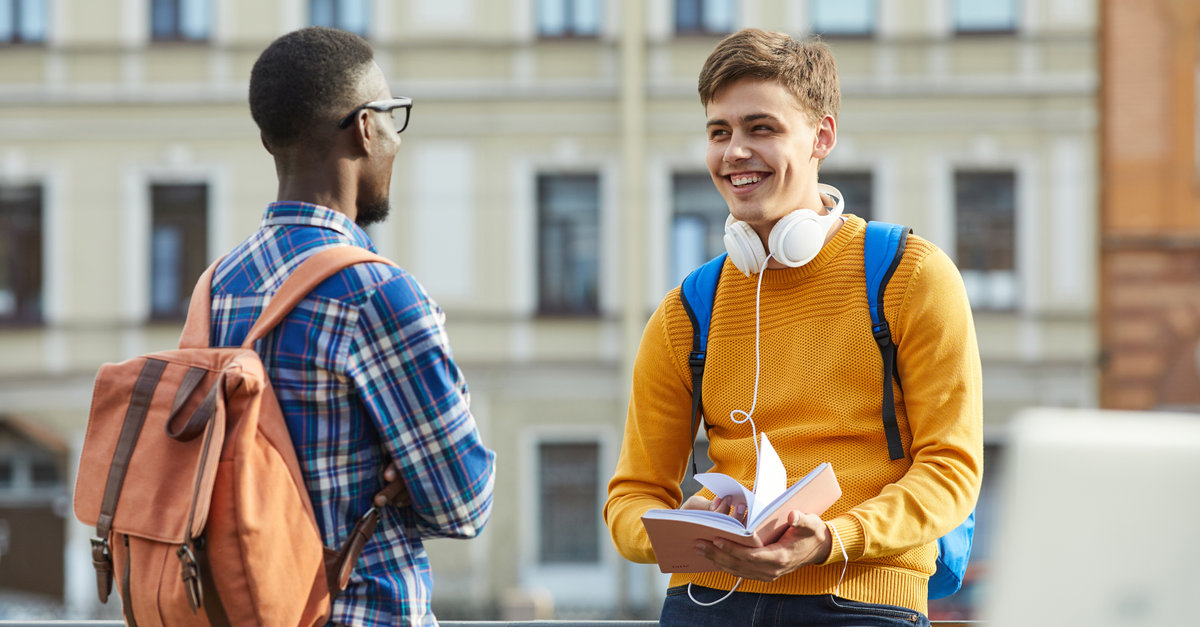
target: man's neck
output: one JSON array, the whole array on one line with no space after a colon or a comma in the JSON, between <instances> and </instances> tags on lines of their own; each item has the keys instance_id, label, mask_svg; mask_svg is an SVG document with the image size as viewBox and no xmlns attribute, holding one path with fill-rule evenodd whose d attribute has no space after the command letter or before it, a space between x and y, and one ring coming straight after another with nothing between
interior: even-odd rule
<instances>
[{"instance_id":1,"label":"man's neck","mask_svg":"<svg viewBox=\"0 0 1200 627\"><path fill-rule=\"evenodd\" d=\"M280 172L276 201L301 202L323 206L347 216L353 222L357 216L356 194L354 185L349 185L349 181L336 167L311 168L304 171Z\"/></svg>"}]
</instances>

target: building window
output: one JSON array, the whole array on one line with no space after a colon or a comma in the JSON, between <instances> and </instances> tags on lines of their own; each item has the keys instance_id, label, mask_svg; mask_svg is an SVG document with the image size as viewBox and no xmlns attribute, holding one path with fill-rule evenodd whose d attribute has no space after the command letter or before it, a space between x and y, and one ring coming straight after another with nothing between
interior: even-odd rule
<instances>
[{"instance_id":1,"label":"building window","mask_svg":"<svg viewBox=\"0 0 1200 627\"><path fill-rule=\"evenodd\" d=\"M877 0L810 0L810 8L813 32L826 36L870 36L874 33L877 10Z\"/></svg>"},{"instance_id":2,"label":"building window","mask_svg":"<svg viewBox=\"0 0 1200 627\"><path fill-rule=\"evenodd\" d=\"M40 43L45 41L47 24L47 0L0 0L0 43Z\"/></svg>"},{"instance_id":3,"label":"building window","mask_svg":"<svg viewBox=\"0 0 1200 627\"><path fill-rule=\"evenodd\" d=\"M539 562L543 564L570 564L595 563L599 561L600 543L599 517L597 513L600 507L599 443L543 443L539 445L538 464L540 516L539 525Z\"/></svg>"},{"instance_id":4,"label":"building window","mask_svg":"<svg viewBox=\"0 0 1200 627\"><path fill-rule=\"evenodd\" d=\"M43 194L41 185L8 186L0 184L0 323L37 323L42 320L43 226Z\"/></svg>"},{"instance_id":5,"label":"building window","mask_svg":"<svg viewBox=\"0 0 1200 627\"><path fill-rule=\"evenodd\" d=\"M735 0L675 0L675 33L682 35L711 34L726 34L733 31L735 8Z\"/></svg>"},{"instance_id":6,"label":"building window","mask_svg":"<svg viewBox=\"0 0 1200 627\"><path fill-rule=\"evenodd\" d=\"M539 312L543 314L563 314L592 315L598 313L599 233L599 176L594 174L539 175L537 184L538 218L538 256Z\"/></svg>"},{"instance_id":7,"label":"building window","mask_svg":"<svg viewBox=\"0 0 1200 627\"><path fill-rule=\"evenodd\" d=\"M678 285L689 272L725 250L723 242L724 225L729 213L728 206L714 185L709 173L675 173L672 178L672 210L670 261L670 286Z\"/></svg>"},{"instance_id":8,"label":"building window","mask_svg":"<svg viewBox=\"0 0 1200 627\"><path fill-rule=\"evenodd\" d=\"M873 177L871 171L861 171L849 170L841 171L833 170L829 171L822 169L819 175L819 182L832 186L842 193L845 213L853 214L865 220L871 220L874 213L873 208Z\"/></svg>"},{"instance_id":9,"label":"building window","mask_svg":"<svg viewBox=\"0 0 1200 627\"><path fill-rule=\"evenodd\" d=\"M314 26L321 26L341 29L366 37L369 12L368 4L369 0L309 0L310 24Z\"/></svg>"},{"instance_id":10,"label":"building window","mask_svg":"<svg viewBox=\"0 0 1200 627\"><path fill-rule=\"evenodd\" d=\"M185 318L194 283L207 267L207 186L203 184L156 184L151 186L152 225L150 247L150 294L151 314L152 318L173 320Z\"/></svg>"},{"instance_id":11,"label":"building window","mask_svg":"<svg viewBox=\"0 0 1200 627\"><path fill-rule=\"evenodd\" d=\"M210 34L212 5L210 0L151 0L151 32L153 41L203 41L208 39Z\"/></svg>"},{"instance_id":12,"label":"building window","mask_svg":"<svg viewBox=\"0 0 1200 627\"><path fill-rule=\"evenodd\" d=\"M1017 0L954 0L954 20L956 34L1001 34L1014 33L1017 28Z\"/></svg>"},{"instance_id":13,"label":"building window","mask_svg":"<svg viewBox=\"0 0 1200 627\"><path fill-rule=\"evenodd\" d=\"M1015 194L1016 178L1012 171L957 171L955 176L956 238L956 260L973 307L988 309L1014 309L1017 303L1018 289L1015 262L1016 222Z\"/></svg>"},{"instance_id":14,"label":"building window","mask_svg":"<svg viewBox=\"0 0 1200 627\"><path fill-rule=\"evenodd\" d=\"M598 35L601 20L600 11L600 0L537 0L537 25L539 37L594 37Z\"/></svg>"},{"instance_id":15,"label":"building window","mask_svg":"<svg viewBox=\"0 0 1200 627\"><path fill-rule=\"evenodd\" d=\"M31 462L30 475L32 483L35 487L57 486L60 482L60 474L58 465L55 461L48 459L35 459Z\"/></svg>"}]
</instances>

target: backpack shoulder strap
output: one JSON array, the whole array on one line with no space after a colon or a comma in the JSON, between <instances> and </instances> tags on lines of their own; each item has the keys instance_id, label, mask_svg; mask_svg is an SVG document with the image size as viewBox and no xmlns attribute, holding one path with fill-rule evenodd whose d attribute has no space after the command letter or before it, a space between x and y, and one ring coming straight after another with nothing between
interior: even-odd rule
<instances>
[{"instance_id":1,"label":"backpack shoulder strap","mask_svg":"<svg viewBox=\"0 0 1200 627\"><path fill-rule=\"evenodd\" d=\"M272 329L315 288L324 280L348 267L359 263L376 262L396 267L394 262L363 248L355 246L343 245L325 249L313 254L301 262L275 293L248 333L242 345L245 348L252 348L254 343Z\"/></svg>"},{"instance_id":2,"label":"backpack shoulder strap","mask_svg":"<svg viewBox=\"0 0 1200 627\"><path fill-rule=\"evenodd\" d=\"M209 346L210 342L211 292L212 279L216 269L224 257L216 259L202 274L194 287L184 325L179 342L179 348L204 348Z\"/></svg>"},{"instance_id":3,"label":"backpack shoulder strap","mask_svg":"<svg viewBox=\"0 0 1200 627\"><path fill-rule=\"evenodd\" d=\"M375 262L396 266L394 262L368 250L356 246L342 245L318 251L300 263L275 293L247 335L243 347L249 348L275 326L321 282L345 268L360 263ZM204 348L209 346L212 278L221 259L217 259L207 268L195 285L179 344L179 348Z\"/></svg>"},{"instance_id":4,"label":"backpack shoulder strap","mask_svg":"<svg viewBox=\"0 0 1200 627\"><path fill-rule=\"evenodd\" d=\"M693 475L696 474L694 443L698 426L697 422L700 415L703 374L705 364L710 320L717 287L727 253L722 253L694 270L683 280L680 291L680 298L693 328L693 342L689 360L692 376L692 401L690 437L692 441L691 466Z\"/></svg>"},{"instance_id":5,"label":"backpack shoulder strap","mask_svg":"<svg viewBox=\"0 0 1200 627\"><path fill-rule=\"evenodd\" d=\"M898 460L905 456L895 411L895 404L892 383L895 376L896 350L884 312L884 294L888 283L902 259L907 239L911 229L901 225L879 222L868 222L866 230L864 248L864 263L868 303L872 324L872 333L880 349L883 362L883 397L881 405L883 426L887 440L890 460Z\"/></svg>"}]
</instances>

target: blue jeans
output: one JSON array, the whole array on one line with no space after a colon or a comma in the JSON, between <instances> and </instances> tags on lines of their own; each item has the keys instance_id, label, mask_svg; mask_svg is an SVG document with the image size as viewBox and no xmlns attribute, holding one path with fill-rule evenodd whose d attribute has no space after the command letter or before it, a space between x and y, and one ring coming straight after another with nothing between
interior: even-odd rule
<instances>
[{"instance_id":1,"label":"blue jeans","mask_svg":"<svg viewBox=\"0 0 1200 627\"><path fill-rule=\"evenodd\" d=\"M925 615L914 610L892 605L862 603L831 595L785 595L735 592L728 598L713 606L701 606L689 599L687 585L668 588L660 619L660 626L713 627L726 627L734 625L752 625L756 627L781 627L793 625L811 627L929 627L930 623ZM726 591L692 585L692 595L697 601L710 602L725 596Z\"/></svg>"}]
</instances>

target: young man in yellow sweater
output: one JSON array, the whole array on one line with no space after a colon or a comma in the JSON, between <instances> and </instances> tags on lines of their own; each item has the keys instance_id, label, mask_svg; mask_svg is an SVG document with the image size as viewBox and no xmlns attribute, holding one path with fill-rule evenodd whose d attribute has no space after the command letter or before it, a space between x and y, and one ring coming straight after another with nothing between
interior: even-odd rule
<instances>
[{"instance_id":1,"label":"young man in yellow sweater","mask_svg":"<svg viewBox=\"0 0 1200 627\"><path fill-rule=\"evenodd\" d=\"M660 619L663 625L927 625L927 581L934 568L937 539L961 523L976 504L982 473L981 368L970 307L957 269L941 249L911 234L902 260L887 287L883 303L897 352L895 403L905 457L891 461L881 418L883 383L881 355L871 331L864 275L864 220L829 213L838 200L818 187L818 166L835 146L840 92L833 56L826 45L750 28L727 37L710 55L700 75L699 93L707 115L707 167L731 214L725 243L731 254L721 273L711 321L702 397L712 468L753 486L756 463L753 429L767 434L786 466L789 485L824 461L832 465L844 494L821 518L806 512L791 512L790 527L777 543L758 549L721 541L697 543L695 550L717 564L719 571L673 575ZM653 564L655 557L640 518L649 508L729 509L706 490L685 500L680 488L692 446L690 350L693 330L676 289L668 293L647 324L638 352L621 456L610 484L604 516L620 554L633 561ZM798 221L816 237L786 236L775 227Z\"/></svg>"}]
</instances>

